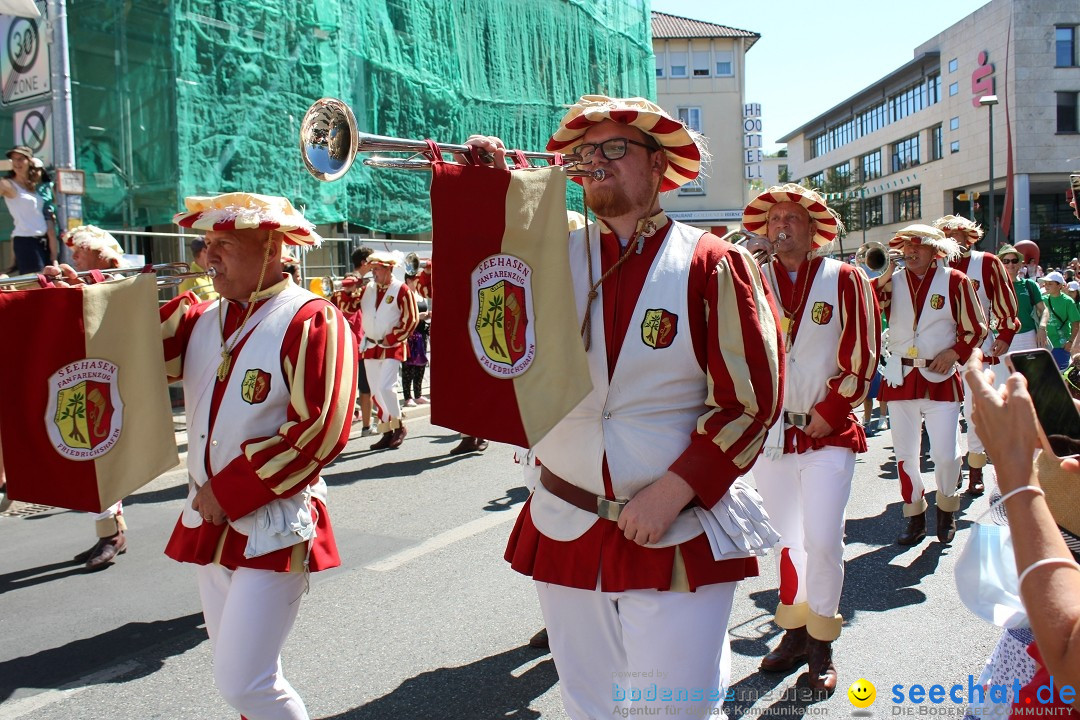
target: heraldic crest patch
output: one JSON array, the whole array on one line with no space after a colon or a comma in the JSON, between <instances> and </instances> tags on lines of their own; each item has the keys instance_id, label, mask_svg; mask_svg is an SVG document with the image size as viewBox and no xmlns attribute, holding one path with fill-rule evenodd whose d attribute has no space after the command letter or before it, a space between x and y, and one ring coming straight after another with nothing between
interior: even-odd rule
<instances>
[{"instance_id":1,"label":"heraldic crest patch","mask_svg":"<svg viewBox=\"0 0 1080 720\"><path fill-rule=\"evenodd\" d=\"M529 369L535 358L536 351L535 324L533 315L532 270L524 261L512 255L498 254L483 259L472 272L470 289L472 293L469 331L472 348L479 363L488 374L499 378L511 378L519 376Z\"/></svg>"},{"instance_id":2,"label":"heraldic crest patch","mask_svg":"<svg viewBox=\"0 0 1080 720\"><path fill-rule=\"evenodd\" d=\"M111 450L118 440L122 429L123 405L119 393L117 365L102 359L89 358L64 365L49 377L49 398L45 418L48 435L57 454L73 460L84 461L96 459Z\"/></svg>"}]
</instances>

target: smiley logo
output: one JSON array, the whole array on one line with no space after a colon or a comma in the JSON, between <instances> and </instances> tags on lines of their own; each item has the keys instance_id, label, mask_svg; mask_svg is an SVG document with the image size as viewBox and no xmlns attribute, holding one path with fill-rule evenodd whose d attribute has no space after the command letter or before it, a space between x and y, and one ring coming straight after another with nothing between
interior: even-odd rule
<instances>
[{"instance_id":1,"label":"smiley logo","mask_svg":"<svg viewBox=\"0 0 1080 720\"><path fill-rule=\"evenodd\" d=\"M859 679L850 686L847 693L849 700L854 707L864 709L872 705L876 698L876 689L874 685L865 679Z\"/></svg>"}]
</instances>

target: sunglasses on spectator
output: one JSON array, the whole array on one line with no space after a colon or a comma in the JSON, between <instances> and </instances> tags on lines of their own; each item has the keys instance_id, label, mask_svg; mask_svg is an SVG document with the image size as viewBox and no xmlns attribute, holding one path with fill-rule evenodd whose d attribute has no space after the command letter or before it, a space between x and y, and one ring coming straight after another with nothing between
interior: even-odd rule
<instances>
[{"instance_id":1,"label":"sunglasses on spectator","mask_svg":"<svg viewBox=\"0 0 1080 720\"><path fill-rule=\"evenodd\" d=\"M591 162L596 150L600 150L604 158L610 161L620 159L625 156L629 144L640 146L652 152L659 150L656 146L625 138L612 138L600 143L584 143L573 148L572 152L581 158L581 162Z\"/></svg>"},{"instance_id":2,"label":"sunglasses on spectator","mask_svg":"<svg viewBox=\"0 0 1080 720\"><path fill-rule=\"evenodd\" d=\"M1005 258L1001 260L1003 264L1020 264L1023 262L1018 258Z\"/></svg>"}]
</instances>

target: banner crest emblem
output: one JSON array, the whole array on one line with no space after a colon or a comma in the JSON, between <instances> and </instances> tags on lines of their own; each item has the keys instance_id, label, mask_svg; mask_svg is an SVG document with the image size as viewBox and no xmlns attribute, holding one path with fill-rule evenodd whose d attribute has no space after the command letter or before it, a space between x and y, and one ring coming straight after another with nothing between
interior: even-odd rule
<instances>
[{"instance_id":1,"label":"banner crest emblem","mask_svg":"<svg viewBox=\"0 0 1080 720\"><path fill-rule=\"evenodd\" d=\"M642 340L649 347L655 349L664 349L671 345L678 331L678 316L664 309L647 309L641 326Z\"/></svg>"},{"instance_id":2,"label":"banner crest emblem","mask_svg":"<svg viewBox=\"0 0 1080 720\"><path fill-rule=\"evenodd\" d=\"M249 404L259 404L263 402L267 399L270 390L271 382L271 377L269 373L256 368L247 370L241 385L241 395L243 400Z\"/></svg>"},{"instance_id":3,"label":"banner crest emblem","mask_svg":"<svg viewBox=\"0 0 1080 720\"><path fill-rule=\"evenodd\" d=\"M471 304L469 334L474 353L482 368L489 374L498 378L514 378L526 372L536 358L535 326L532 290L532 268L522 260L512 255L500 254L487 257L478 264L471 274Z\"/></svg>"},{"instance_id":4,"label":"banner crest emblem","mask_svg":"<svg viewBox=\"0 0 1080 720\"><path fill-rule=\"evenodd\" d=\"M930 304L933 309L937 310L943 308L944 304L944 297L939 294L933 294L930 299Z\"/></svg>"},{"instance_id":5,"label":"banner crest emblem","mask_svg":"<svg viewBox=\"0 0 1080 720\"><path fill-rule=\"evenodd\" d=\"M48 381L50 392L45 418L46 430L55 451L65 458L80 461L93 460L107 453L118 441L122 428L123 404L120 397L117 377L118 367L107 360L88 358L64 366L51 375Z\"/></svg>"}]
</instances>

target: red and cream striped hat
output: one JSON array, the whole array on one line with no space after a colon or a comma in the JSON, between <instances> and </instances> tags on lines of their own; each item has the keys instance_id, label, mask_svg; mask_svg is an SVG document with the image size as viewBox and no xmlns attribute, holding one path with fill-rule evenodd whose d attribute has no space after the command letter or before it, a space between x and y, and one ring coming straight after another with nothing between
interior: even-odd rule
<instances>
[{"instance_id":1,"label":"red and cream striped hat","mask_svg":"<svg viewBox=\"0 0 1080 720\"><path fill-rule=\"evenodd\" d=\"M590 126L609 120L635 127L652 137L664 151L668 161L668 166L659 189L663 192L675 189L699 176L702 157L699 136L655 104L643 98L612 98L601 95L587 95L571 106L546 146L548 151L570 154Z\"/></svg>"},{"instance_id":2,"label":"red and cream striped hat","mask_svg":"<svg viewBox=\"0 0 1080 720\"><path fill-rule=\"evenodd\" d=\"M816 192L794 183L788 183L784 185L771 187L754 198L744 209L742 223L747 231L757 234L765 234L769 211L774 205L785 202L795 203L807 209L814 227L813 248L820 248L832 242L843 227L837 215L827 205L824 199Z\"/></svg>"},{"instance_id":3,"label":"red and cream striped hat","mask_svg":"<svg viewBox=\"0 0 1080 720\"><path fill-rule=\"evenodd\" d=\"M979 241L984 235L984 230L976 223L972 220L960 216L950 215L946 215L936 220L933 224L934 227L941 230L946 233L952 230L958 230L964 233L967 237L967 241L969 245L973 245Z\"/></svg>"},{"instance_id":4,"label":"red and cream striped hat","mask_svg":"<svg viewBox=\"0 0 1080 720\"><path fill-rule=\"evenodd\" d=\"M322 239L314 230L314 225L303 217L286 198L238 192L208 197L194 196L185 198L186 211L174 215L173 222L180 226L206 231L257 229L267 229L277 231L284 235L284 244L305 247L321 245Z\"/></svg>"},{"instance_id":5,"label":"red and cream striped hat","mask_svg":"<svg viewBox=\"0 0 1080 720\"><path fill-rule=\"evenodd\" d=\"M902 251L907 244L929 246L935 250L935 257L951 261L959 257L961 253L961 247L956 241L946 236L942 230L923 224L912 224L897 231L889 243L890 248Z\"/></svg>"}]
</instances>

